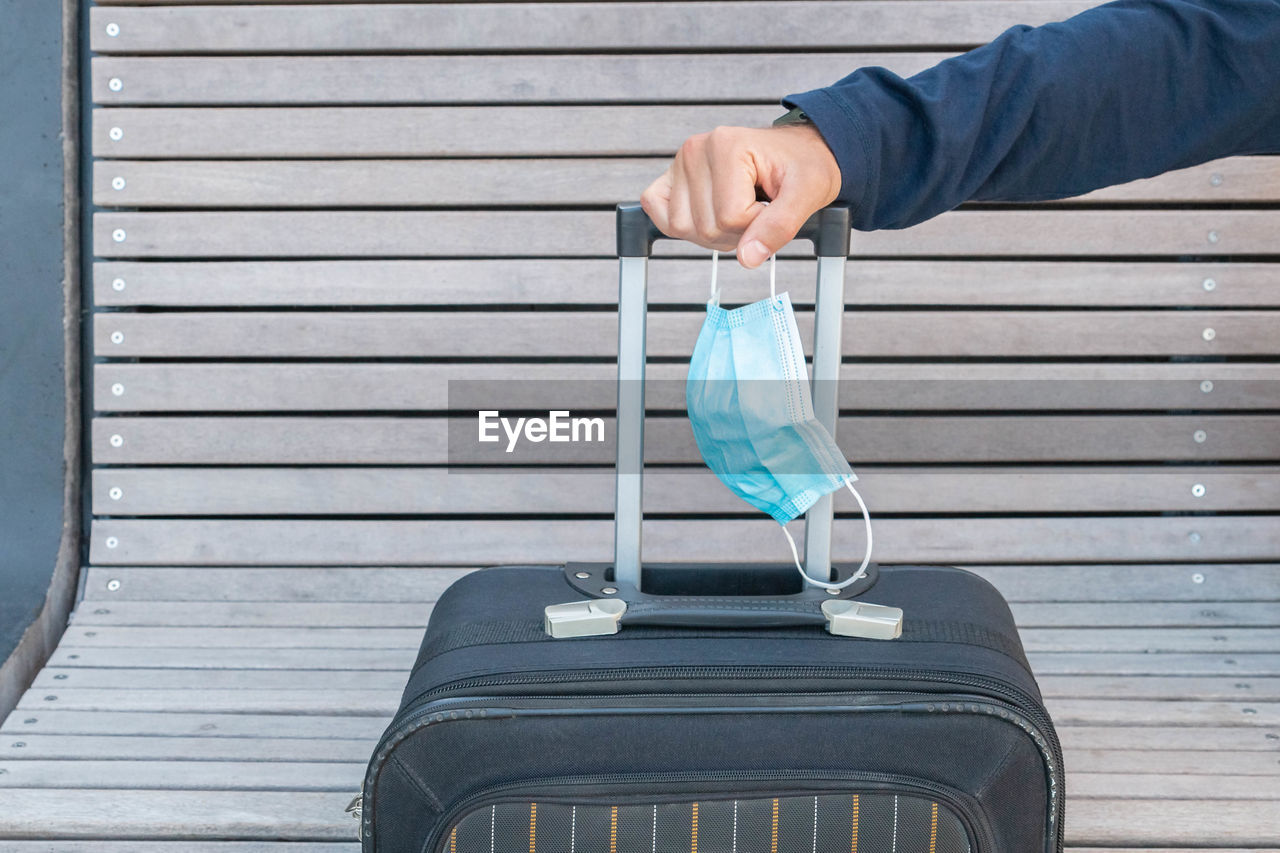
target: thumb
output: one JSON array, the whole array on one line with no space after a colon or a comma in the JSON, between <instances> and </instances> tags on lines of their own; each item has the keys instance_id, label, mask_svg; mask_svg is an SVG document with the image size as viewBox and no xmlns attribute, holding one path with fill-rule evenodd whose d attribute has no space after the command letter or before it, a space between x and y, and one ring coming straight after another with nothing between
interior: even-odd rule
<instances>
[{"instance_id":1,"label":"thumb","mask_svg":"<svg viewBox=\"0 0 1280 853\"><path fill-rule=\"evenodd\" d=\"M794 183L790 186L784 184L775 199L766 204L759 203L760 211L744 232L737 248L737 255L740 263L747 268L754 268L758 266L792 240L811 214L822 205L813 202L806 193L796 190Z\"/></svg>"}]
</instances>

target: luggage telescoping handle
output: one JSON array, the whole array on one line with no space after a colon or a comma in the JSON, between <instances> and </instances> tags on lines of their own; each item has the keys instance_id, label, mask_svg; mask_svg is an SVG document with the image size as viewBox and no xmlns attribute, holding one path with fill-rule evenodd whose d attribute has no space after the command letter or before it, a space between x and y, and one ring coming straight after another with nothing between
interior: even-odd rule
<instances>
[{"instance_id":1,"label":"luggage telescoping handle","mask_svg":"<svg viewBox=\"0 0 1280 853\"><path fill-rule=\"evenodd\" d=\"M614 561L616 579L623 584L643 590L641 570L643 453L647 296L647 262L655 240L664 238L637 201L618 205L616 223L619 272L617 448ZM841 335L844 304L844 272L850 245L851 214L847 207L831 206L816 212L796 236L812 241L818 261L813 364L813 404L816 417L835 438L837 422L837 391L842 349ZM833 495L826 495L806 513L804 553L805 571L812 577L831 577L831 545L833 514Z\"/></svg>"}]
</instances>

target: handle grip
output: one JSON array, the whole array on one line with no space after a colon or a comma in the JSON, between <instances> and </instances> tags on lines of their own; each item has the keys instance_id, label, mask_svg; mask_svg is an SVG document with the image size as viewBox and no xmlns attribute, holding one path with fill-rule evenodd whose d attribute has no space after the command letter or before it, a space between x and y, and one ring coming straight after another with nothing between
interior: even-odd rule
<instances>
[{"instance_id":1,"label":"handle grip","mask_svg":"<svg viewBox=\"0 0 1280 853\"><path fill-rule=\"evenodd\" d=\"M851 213L848 207L831 206L818 211L811 216L797 234L797 238L809 240L814 244L814 254L819 257L848 257L851 235ZM616 223L617 254L619 258L650 256L654 241L669 238L656 227L639 202L626 202L618 205Z\"/></svg>"},{"instance_id":2,"label":"handle grip","mask_svg":"<svg viewBox=\"0 0 1280 853\"><path fill-rule=\"evenodd\" d=\"M793 601L763 600L741 597L705 598L683 598L648 599L628 603L626 611L621 620L622 624L676 627L728 628L773 628L827 624L827 618L822 611L822 600Z\"/></svg>"}]
</instances>

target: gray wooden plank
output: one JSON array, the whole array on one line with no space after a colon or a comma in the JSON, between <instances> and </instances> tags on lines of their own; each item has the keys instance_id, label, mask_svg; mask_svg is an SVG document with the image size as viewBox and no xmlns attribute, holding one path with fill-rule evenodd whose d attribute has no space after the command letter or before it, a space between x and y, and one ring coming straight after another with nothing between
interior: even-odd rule
<instances>
[{"instance_id":1,"label":"gray wooden plank","mask_svg":"<svg viewBox=\"0 0 1280 853\"><path fill-rule=\"evenodd\" d=\"M360 853L360 841L278 841L272 840L250 841L136 841L105 840L100 838L86 841L58 840L54 841L8 840L4 847L14 853ZM1073 853L1121 853L1120 850L1073 850ZM1244 853L1243 850L1204 850L1204 853ZM216 3L222 0L204 0Z\"/></svg>"},{"instance_id":2,"label":"gray wooden plank","mask_svg":"<svg viewBox=\"0 0 1280 853\"><path fill-rule=\"evenodd\" d=\"M1268 564L1219 564L1202 563L1193 565L1169 565L1149 564L1126 566L973 566L969 568L995 584L1009 601L1226 601L1275 600L1280 597L1280 567Z\"/></svg>"},{"instance_id":3,"label":"gray wooden plank","mask_svg":"<svg viewBox=\"0 0 1280 853\"><path fill-rule=\"evenodd\" d=\"M617 357L617 315L603 312L312 312L301 311L175 312L158 313L100 312L94 316L94 352L103 357L335 358L448 357L463 359L494 357ZM873 319L855 314L844 326L843 351L846 357L975 357L1213 356L1270 355L1280 334L1280 311L962 311L878 311ZM705 312L659 312L648 318L648 352L650 356L689 356L705 318ZM796 312L806 350L810 348L811 311Z\"/></svg>"},{"instance_id":4,"label":"gray wooden plank","mask_svg":"<svg viewBox=\"0 0 1280 853\"><path fill-rule=\"evenodd\" d=\"M350 794L359 791L367 763L231 761L210 762L167 760L96 760L80 759L75 761L11 760L0 763L7 772L0 775L0 789L67 790L98 789L212 791L240 790L251 791L335 791Z\"/></svg>"},{"instance_id":5,"label":"gray wooden plank","mask_svg":"<svg viewBox=\"0 0 1280 853\"><path fill-rule=\"evenodd\" d=\"M266 762L281 761L312 762L367 762L374 748L373 739L313 739L301 738L145 736L139 735L25 735L20 759L12 748L2 755L5 761L49 760L68 761L97 760L165 760ZM1249 772L1255 769L1254 753L1220 753L1220 755L1245 755L1232 765L1240 772ZM1109 764L1129 768L1131 764L1116 758ZM1263 763L1275 761L1272 757L1264 753L1259 756ZM1203 764L1209 773L1218 763ZM1111 751L1099 750L1099 754L1106 755Z\"/></svg>"},{"instance_id":6,"label":"gray wooden plank","mask_svg":"<svg viewBox=\"0 0 1280 853\"><path fill-rule=\"evenodd\" d=\"M383 716L395 712L403 691L403 683L385 689L208 687L204 689L151 687L143 678L137 686L107 688L77 687L73 681L54 683L59 686L33 688L20 700L15 713L37 713L49 708L78 711L109 711L187 713L268 713ZM1275 678L1230 679L1165 676L1130 677L1052 676L1039 679L1046 700L1132 700L1189 705L1204 702L1245 702L1256 709L1276 706L1280 697ZM330 673L335 684L343 683L340 673ZM1151 719L1161 719L1162 710L1151 711ZM1272 723L1277 722L1274 716L1266 718Z\"/></svg>"},{"instance_id":7,"label":"gray wooden plank","mask_svg":"<svg viewBox=\"0 0 1280 853\"><path fill-rule=\"evenodd\" d=\"M196 839L209 837L320 840L350 840L356 824L343 811L354 792L200 791L161 790L149 791L78 789L74 790L7 788L0 791L0 811L9 816L0 827L0 838L94 838L108 836L141 839Z\"/></svg>"},{"instance_id":8,"label":"gray wooden plank","mask_svg":"<svg viewBox=\"0 0 1280 853\"><path fill-rule=\"evenodd\" d=\"M430 411L463 408L450 403L449 392L481 394L500 391L503 405L530 410L613 408L616 395L616 365L607 363L556 363L552 364L292 362L168 363L97 362L93 366L93 400L98 411L172 412L189 411ZM864 363L843 365L838 395L844 411L993 411L1001 409L1063 411L1194 410L1207 412L1280 408L1280 365L1241 363L966 363ZM649 410L679 410L685 407L687 364L650 364L645 399Z\"/></svg>"},{"instance_id":9,"label":"gray wooden plank","mask_svg":"<svg viewBox=\"0 0 1280 853\"><path fill-rule=\"evenodd\" d=\"M846 416L840 419L838 438L846 457L858 464L941 462L1011 462L1275 461L1278 417L1271 415L999 416L977 417ZM498 444L492 456L462 455L458 445L450 457L446 419L426 417L333 417L242 416L238 417L95 417L92 422L92 456L95 464L393 464L440 465L464 461L494 465L511 463ZM686 418L648 418L646 426L646 462L696 464L701 461ZM590 444L524 444L518 460L525 464L613 464L613 447L607 442ZM458 420L469 440L474 434L474 422ZM606 418L606 437L612 433Z\"/></svg>"},{"instance_id":10,"label":"gray wooden plank","mask_svg":"<svg viewBox=\"0 0 1280 853\"><path fill-rule=\"evenodd\" d=\"M313 669L344 672L354 669L393 671L406 671L413 663L417 649L327 648L320 652L313 648L278 648L266 650L255 648L199 648L114 647L94 648L79 646L57 647L50 657L49 666L75 668L97 667L172 668L199 670L234 668L277 672L294 669Z\"/></svg>"},{"instance_id":11,"label":"gray wooden plank","mask_svg":"<svg viewBox=\"0 0 1280 853\"><path fill-rule=\"evenodd\" d=\"M15 816L0 829L0 837L84 838L107 834L137 838L207 838L210 827L225 838L260 838L345 839L353 832L350 820L343 812L349 793L307 792L45 790L7 789L0 791L0 808ZM1258 847L1270 844L1280 832L1280 810L1270 801L1123 799L1068 799L1066 825L1070 844L1133 846L1136 838L1143 844L1216 846L1226 843Z\"/></svg>"},{"instance_id":12,"label":"gray wooden plank","mask_svg":"<svg viewBox=\"0 0 1280 853\"><path fill-rule=\"evenodd\" d=\"M1210 793L1216 801L1260 800L1275 808L1280 802L1280 778L1249 776L1227 776L1190 773L1161 774L1155 773L1078 773L1068 769L1067 784L1069 800L1123 800L1127 799L1200 800Z\"/></svg>"},{"instance_id":13,"label":"gray wooden plank","mask_svg":"<svg viewBox=\"0 0 1280 853\"><path fill-rule=\"evenodd\" d=\"M1039 675L1037 680L1045 697L1085 699L1092 698L1114 699L1118 698L1192 702L1213 701L1261 701L1274 702L1280 700L1280 677L1273 676L1245 678L1239 677L1155 676L1121 677L1091 676L1051 676ZM1280 762L1275 769L1280 773Z\"/></svg>"},{"instance_id":14,"label":"gray wooden plank","mask_svg":"<svg viewBox=\"0 0 1280 853\"><path fill-rule=\"evenodd\" d=\"M454 470L434 468L98 468L93 471L91 487L94 513L102 516L270 515L275 516L460 513L479 514L597 514L612 501L615 476L611 471L595 469ZM1069 470L1030 466L1018 468L859 468L863 497L877 513L1184 511L1280 511L1280 467L1234 468L1179 467ZM643 486L645 511L660 514L752 514L756 511L733 495L706 469L659 469L647 475ZM848 493L836 497L837 511L857 512L857 505Z\"/></svg>"},{"instance_id":15,"label":"gray wooden plank","mask_svg":"<svg viewBox=\"0 0 1280 853\"><path fill-rule=\"evenodd\" d=\"M220 602L140 602L120 601L112 603L99 602L78 607L70 621L71 626L268 627L424 627L433 605L427 603L345 602L340 603ZM1020 628L1043 627L1280 627L1280 601L1264 602L1148 602L1137 608L1131 603L1092 602L1084 603L1014 603L1011 607Z\"/></svg>"},{"instance_id":16,"label":"gray wooden plank","mask_svg":"<svg viewBox=\"0 0 1280 853\"><path fill-rule=\"evenodd\" d=\"M206 689L375 691L402 689L408 675L408 669L384 670L362 670L301 669L283 670L222 669L169 669L113 667L81 667L47 666L34 679L32 689L37 691L46 688L99 688L117 691L136 690L202 690Z\"/></svg>"},{"instance_id":17,"label":"gray wooden plank","mask_svg":"<svg viewBox=\"0 0 1280 853\"><path fill-rule=\"evenodd\" d=\"M632 196L665 170L670 158L446 159L414 160L99 160L93 165L92 192L95 204L106 207L143 208L250 208L367 206L373 208L409 206L607 205ZM1254 202L1280 199L1280 166L1276 157L1236 157L1104 189L1071 198L1068 202ZM857 0L859 6L875 0Z\"/></svg>"},{"instance_id":18,"label":"gray wooden plank","mask_svg":"<svg viewBox=\"0 0 1280 853\"><path fill-rule=\"evenodd\" d=\"M127 158L276 157L391 157L566 156L667 156L686 138L716 125L765 126L781 112L772 97L770 103L749 105L577 106L432 107L428 106L192 107L97 107L90 114L92 149L94 156Z\"/></svg>"},{"instance_id":19,"label":"gray wooden plank","mask_svg":"<svg viewBox=\"0 0 1280 853\"><path fill-rule=\"evenodd\" d=\"M177 713L164 712L62 711L43 708L39 713L12 714L0 726L0 749L6 754L19 754L11 751L27 748L23 738L29 735L108 735L170 737L226 737L363 740L371 744L381 735L390 721L390 717L248 714Z\"/></svg>"},{"instance_id":20,"label":"gray wooden plank","mask_svg":"<svg viewBox=\"0 0 1280 853\"><path fill-rule=\"evenodd\" d=\"M1046 705L1056 725L1106 725L1263 726L1274 727L1280 723L1280 703L1256 702L1173 702L1165 701L1052 698L1046 701Z\"/></svg>"},{"instance_id":21,"label":"gray wooden plank","mask_svg":"<svg viewBox=\"0 0 1280 853\"><path fill-rule=\"evenodd\" d=\"M219 649L223 648L282 649L418 649L423 628L219 627L74 626L65 633L58 647L63 651L122 647ZM1030 652L1058 651L1069 652L1203 652L1222 653L1274 652L1277 633L1273 629L1229 627L1199 628L1064 628L1034 627L1020 630L1024 647ZM531 621L541 625L540 614L531 614ZM322 651L312 657L322 659L327 653ZM263 650L264 658L273 654Z\"/></svg>"},{"instance_id":22,"label":"gray wooden plank","mask_svg":"<svg viewBox=\"0 0 1280 853\"><path fill-rule=\"evenodd\" d=\"M347 5L327 7L251 6L221 10L212 25L207 11L199 8L91 8L89 45L96 53L253 53L476 52L543 49L570 50L763 48L847 49L851 47L982 44L1013 24L1033 25L1063 19L1088 8L1090 3L1053 0L978 0L966 3L888 0L860 0L856 2L723 2L710 7L695 2L571 4L555 3L492 5Z\"/></svg>"},{"instance_id":23,"label":"gray wooden plank","mask_svg":"<svg viewBox=\"0 0 1280 853\"><path fill-rule=\"evenodd\" d=\"M379 104L453 104L578 103L776 101L779 92L798 92L827 85L864 65L882 65L906 77L935 64L953 53L913 52L843 52L799 53L459 55L451 56L397 55L156 57L97 56L90 59L91 101L105 105ZM113 90L110 80L121 81Z\"/></svg>"},{"instance_id":24,"label":"gray wooden plank","mask_svg":"<svg viewBox=\"0 0 1280 853\"><path fill-rule=\"evenodd\" d=\"M1223 801L1200 798L1183 800L1139 799L1116 800L1072 798L1068 796L1066 803L1067 814L1064 822L1069 843L1084 846L1106 846L1112 844L1127 846L1218 847L1228 844L1266 848L1272 846L1280 834L1280 810L1274 802Z\"/></svg>"},{"instance_id":25,"label":"gray wooden plank","mask_svg":"<svg viewBox=\"0 0 1280 853\"><path fill-rule=\"evenodd\" d=\"M335 260L173 261L104 260L93 263L94 300L97 307L172 306L484 305L573 304L616 305L618 264L612 259L493 259L375 260L339 259ZM1238 307L1276 307L1280 302L1275 283L1280 271L1274 263L1242 262L992 261L857 260L855 285L845 291L846 306L938 305L979 306ZM708 270L704 259L657 258L650 263L649 304L701 306ZM815 262L789 258L778 262L779 274L797 305L813 303ZM760 283L759 274L726 261L718 272L726 294L749 294ZM1222 365L1230 369L1259 369L1249 365Z\"/></svg>"},{"instance_id":26,"label":"gray wooden plank","mask_svg":"<svg viewBox=\"0 0 1280 853\"><path fill-rule=\"evenodd\" d=\"M1280 655L1264 653L1163 653L1154 655L1143 652L1032 652L1027 656L1037 676L1070 675L1099 676L1109 675L1130 676L1162 675L1195 676L1230 676L1233 684L1245 682L1252 677L1268 677L1280 673Z\"/></svg>"},{"instance_id":27,"label":"gray wooden plank","mask_svg":"<svg viewBox=\"0 0 1280 853\"><path fill-rule=\"evenodd\" d=\"M609 559L613 522L604 520L455 521L179 520L97 519L91 524L90 561L102 565L411 565L415 563L469 565ZM876 555L882 562L1008 563L1149 560L1269 560L1280 550L1280 527L1271 516L1169 517L1114 517L1082 519L1065 518L881 519L876 522ZM653 561L759 559L775 553L782 562L787 555L777 531L761 520L704 522L655 520L645 522L646 553ZM860 559L864 550L860 525L837 523L832 548L837 560Z\"/></svg>"},{"instance_id":28,"label":"gray wooden plank","mask_svg":"<svg viewBox=\"0 0 1280 853\"><path fill-rule=\"evenodd\" d=\"M29 691L19 702L14 713L38 713L47 708L76 711L108 711L174 713L234 713L330 715L384 717L395 712L403 692L403 683L393 688L380 690L322 689L253 689L239 688L175 689L148 688L142 689L51 688ZM108 787L104 785L91 784L86 787ZM341 680L335 672L335 684Z\"/></svg>"},{"instance_id":29,"label":"gray wooden plank","mask_svg":"<svg viewBox=\"0 0 1280 853\"><path fill-rule=\"evenodd\" d=\"M1200 777L1218 775L1241 776L1274 776L1280 773L1280 758L1269 752L1182 750L1157 750L1085 749L1068 751L1063 762L1079 774L1098 773L1130 773L1194 774Z\"/></svg>"},{"instance_id":30,"label":"gray wooden plank","mask_svg":"<svg viewBox=\"0 0 1280 853\"><path fill-rule=\"evenodd\" d=\"M100 212L93 215L94 254L106 258L176 258L327 257L604 256L615 255L613 211L361 211L302 211ZM1276 251L1274 236L1280 212L1269 210L971 210L946 213L908 229L854 233L852 256L912 257L936 255L970 257L1023 255L1076 256L1135 254L1144 256L1269 254ZM690 243L660 242L657 255L702 255L704 251ZM808 254L810 248L787 248L783 255ZM494 233L506 235L495 243Z\"/></svg>"},{"instance_id":31,"label":"gray wooden plank","mask_svg":"<svg viewBox=\"0 0 1280 853\"><path fill-rule=\"evenodd\" d=\"M1167 727L1137 724L1129 726L1076 725L1062 723L1055 726L1064 748L1070 753L1077 753L1083 750L1097 750L1108 752L1127 750L1148 752L1170 749L1196 752L1205 757L1214 752L1228 751L1232 752L1247 751L1261 752L1266 759L1280 760L1280 728L1255 726L1245 727L1228 727L1196 726Z\"/></svg>"},{"instance_id":32,"label":"gray wooden plank","mask_svg":"<svg viewBox=\"0 0 1280 853\"><path fill-rule=\"evenodd\" d=\"M318 568L200 568L84 567L80 570L86 574L85 601L236 601L423 602L435 601L444 589L472 569L380 567L376 569Z\"/></svg>"},{"instance_id":33,"label":"gray wooden plank","mask_svg":"<svg viewBox=\"0 0 1280 853\"><path fill-rule=\"evenodd\" d=\"M90 626L86 629L72 627L65 632L58 646L68 650L80 647L97 648L149 646L156 647L189 647L204 648L233 647L267 649L273 648L318 649L406 649L419 647L422 637L422 627L400 628L239 627L235 628L201 627ZM54 702L58 700L41 697L41 701Z\"/></svg>"},{"instance_id":34,"label":"gray wooden plank","mask_svg":"<svg viewBox=\"0 0 1280 853\"><path fill-rule=\"evenodd\" d=\"M450 583L472 570L434 567L327 568L314 567L236 568L189 567L84 566L86 602L158 601L264 601L433 602ZM1280 565L1273 563L1226 564L1214 563L1176 564L1153 563L1134 565L972 565L967 568L994 583L1011 603L1092 601L1113 602L1186 601L1190 602L1273 601L1280 599Z\"/></svg>"}]
</instances>

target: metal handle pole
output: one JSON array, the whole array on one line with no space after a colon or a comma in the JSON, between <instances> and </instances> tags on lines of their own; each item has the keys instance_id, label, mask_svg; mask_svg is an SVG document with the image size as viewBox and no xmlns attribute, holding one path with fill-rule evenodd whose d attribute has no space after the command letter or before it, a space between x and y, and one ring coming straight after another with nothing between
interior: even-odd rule
<instances>
[{"instance_id":1,"label":"metal handle pole","mask_svg":"<svg viewBox=\"0 0 1280 853\"><path fill-rule=\"evenodd\" d=\"M621 257L619 263L618 371L618 391L616 421L616 473L614 554L615 580L641 588L641 569L643 469L647 292L647 257Z\"/></svg>"},{"instance_id":2,"label":"metal handle pole","mask_svg":"<svg viewBox=\"0 0 1280 853\"><path fill-rule=\"evenodd\" d=\"M816 418L835 439L838 415L838 385L842 352L842 324L844 305L844 280L846 256L819 256L816 298L812 390L812 399ZM805 540L805 570L813 578L832 578L831 546L833 526L833 494L828 494L813 505L806 515Z\"/></svg>"}]
</instances>

